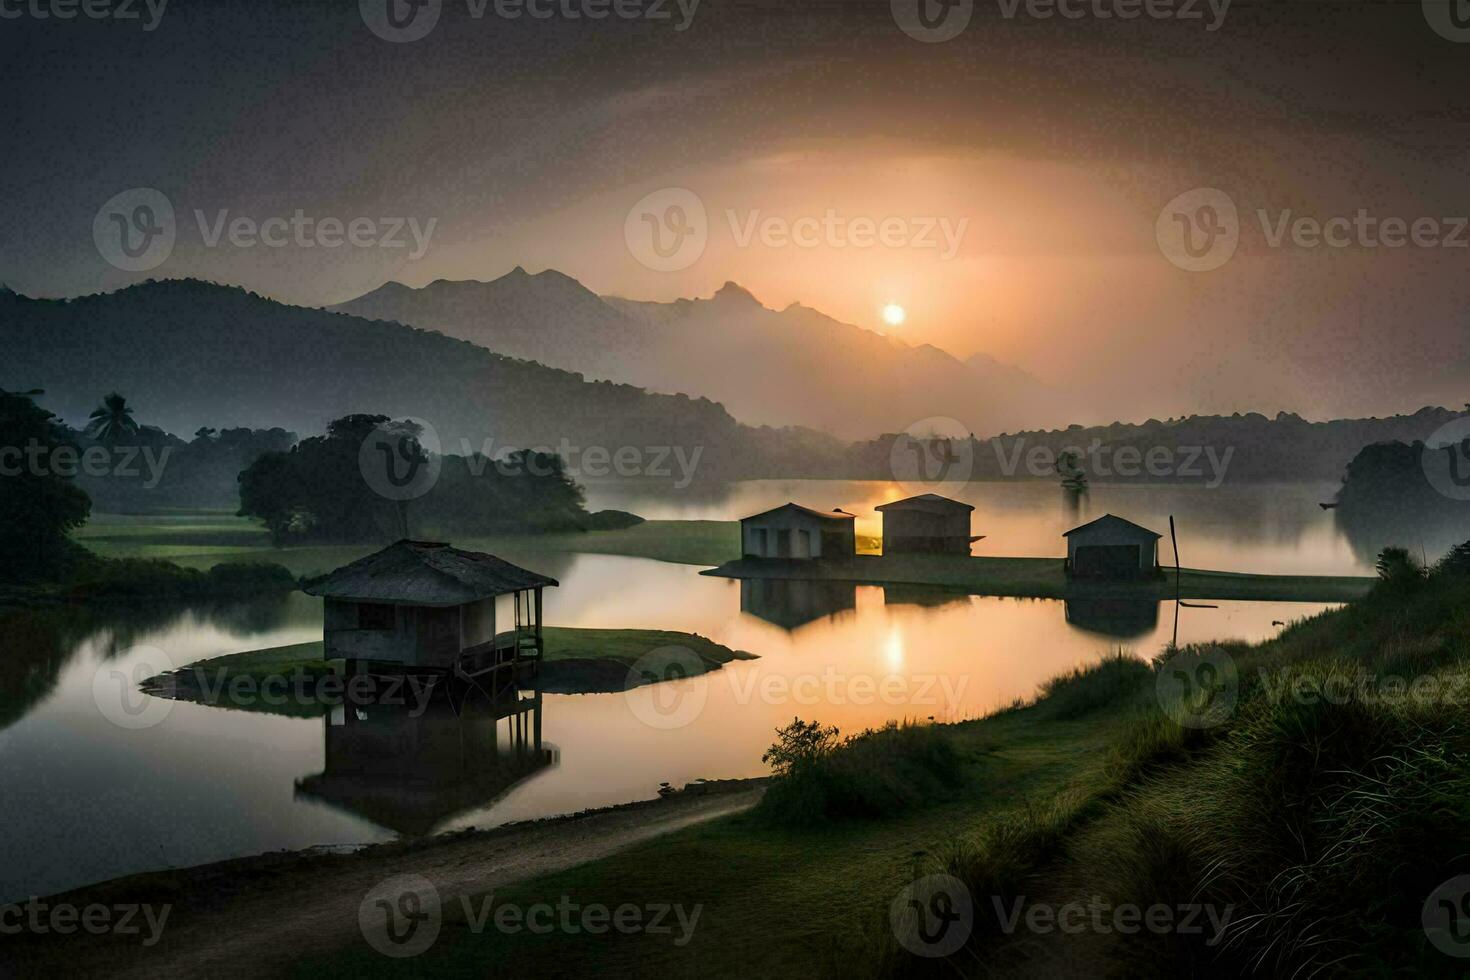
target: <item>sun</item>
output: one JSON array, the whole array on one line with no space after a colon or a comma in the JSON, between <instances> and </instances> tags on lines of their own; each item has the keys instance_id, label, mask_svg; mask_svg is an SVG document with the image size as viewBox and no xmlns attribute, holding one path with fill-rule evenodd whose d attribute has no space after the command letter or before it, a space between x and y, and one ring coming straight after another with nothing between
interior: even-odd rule
<instances>
[{"instance_id":1,"label":"sun","mask_svg":"<svg viewBox=\"0 0 1470 980\"><path fill-rule=\"evenodd\" d=\"M906 321L906 312L904 308L897 304L889 304L883 309L882 314L883 319L889 326L900 326Z\"/></svg>"}]
</instances>

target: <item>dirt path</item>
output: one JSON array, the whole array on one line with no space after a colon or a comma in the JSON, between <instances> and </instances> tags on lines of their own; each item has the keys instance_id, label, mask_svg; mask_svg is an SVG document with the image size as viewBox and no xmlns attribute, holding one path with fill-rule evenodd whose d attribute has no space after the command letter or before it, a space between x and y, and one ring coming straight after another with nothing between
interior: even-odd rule
<instances>
[{"instance_id":1,"label":"dirt path","mask_svg":"<svg viewBox=\"0 0 1470 980\"><path fill-rule=\"evenodd\" d=\"M309 852L244 859L178 872L138 876L49 899L75 904L136 902L173 905L161 942L143 949L140 940L110 936L26 937L9 966L27 973L64 964L69 975L105 975L113 977L279 975L305 952L365 943L358 915L368 894L394 902L404 887L394 877L413 874L431 882L444 909L459 907L459 897L486 893L518 881L587 863L665 833L752 808L764 789L741 784L727 791L688 795L484 832L451 836L416 845L382 845L344 856ZM0 975L9 975L5 958L0 956Z\"/></svg>"}]
</instances>

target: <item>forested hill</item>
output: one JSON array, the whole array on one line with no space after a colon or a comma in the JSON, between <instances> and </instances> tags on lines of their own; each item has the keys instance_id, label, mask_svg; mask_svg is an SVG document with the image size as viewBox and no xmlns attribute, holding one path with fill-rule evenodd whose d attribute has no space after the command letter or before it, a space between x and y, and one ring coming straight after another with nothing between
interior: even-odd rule
<instances>
[{"instance_id":1,"label":"forested hill","mask_svg":"<svg viewBox=\"0 0 1470 980\"><path fill-rule=\"evenodd\" d=\"M811 432L749 428L738 424L721 405L703 398L651 393L629 385L587 381L582 375L510 358L435 332L329 312L285 305L240 289L192 280L168 280L67 300L38 300L0 289L0 389L46 389L45 405L68 421L83 420L106 391L120 390L148 421L174 432L191 432L200 426L279 427L300 432L320 432L328 421L354 412L417 417L432 423L449 452L510 446L558 446L564 438L576 447L702 447L699 476L704 479L778 472L783 458L791 464L815 451L835 452L836 442Z\"/></svg>"}]
</instances>

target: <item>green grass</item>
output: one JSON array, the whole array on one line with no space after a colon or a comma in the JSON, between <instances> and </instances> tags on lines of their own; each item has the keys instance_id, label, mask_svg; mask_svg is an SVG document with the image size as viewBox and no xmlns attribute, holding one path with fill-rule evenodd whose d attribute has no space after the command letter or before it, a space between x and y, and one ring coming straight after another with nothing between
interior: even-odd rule
<instances>
[{"instance_id":1,"label":"green grass","mask_svg":"<svg viewBox=\"0 0 1470 980\"><path fill-rule=\"evenodd\" d=\"M165 558L190 567L207 568L217 563L254 555L284 565L297 575L313 575L332 570L379 549L380 545L330 545L272 548L268 534L252 521L228 514L207 512L182 515L100 515L73 534L74 539L103 557ZM706 566L715 566L739 554L739 524L707 521L650 521L624 530L547 534L457 538L453 543L459 547L490 552L611 554Z\"/></svg>"},{"instance_id":2,"label":"green grass","mask_svg":"<svg viewBox=\"0 0 1470 980\"><path fill-rule=\"evenodd\" d=\"M1307 975L1350 971L1378 975L1459 975L1460 965L1428 945L1418 917L1436 885L1470 868L1470 577L1441 576L1409 590L1377 589L1364 600L1295 624L1272 641L1183 651L1230 658L1238 668L1235 710L1211 729L1179 725L1156 698L1156 679L1182 662L1166 656L1153 666L1117 655L1044 684L1037 701L944 729L960 761L952 789L883 817L790 825L756 812L671 834L609 858L501 890L494 903L681 903L702 908L693 940L679 947L672 936L474 931L452 912L436 945L411 965L423 975L480 976L488 963L503 971L667 976L988 976L997 974L1170 976ZM992 904L1023 898L1029 903L1202 904L1234 910L1226 943L1177 932L1004 934ZM961 878L973 894L978 919L970 945L944 962L911 957L898 946L888 925L888 904L912 878L940 870ZM1452 681L1463 698L1301 702L1280 696L1278 682L1296 679L1310 691L1337 674L1379 686L1398 676ZM300 975L351 975L385 970L376 954L360 947L327 951L302 965Z\"/></svg>"}]
</instances>

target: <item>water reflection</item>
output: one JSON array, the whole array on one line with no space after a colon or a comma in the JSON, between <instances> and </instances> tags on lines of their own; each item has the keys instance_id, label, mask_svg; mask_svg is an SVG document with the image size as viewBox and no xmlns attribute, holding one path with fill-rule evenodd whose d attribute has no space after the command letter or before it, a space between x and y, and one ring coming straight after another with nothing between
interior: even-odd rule
<instances>
[{"instance_id":1,"label":"water reflection","mask_svg":"<svg viewBox=\"0 0 1470 980\"><path fill-rule=\"evenodd\" d=\"M323 720L324 772L295 781L297 798L322 802L404 835L424 836L465 812L487 809L513 788L559 762L559 751L542 740L542 696L538 690L520 691L511 686L492 697L476 692L438 690L427 703L348 704L336 706Z\"/></svg>"},{"instance_id":2,"label":"water reflection","mask_svg":"<svg viewBox=\"0 0 1470 980\"><path fill-rule=\"evenodd\" d=\"M1158 627L1159 602L1155 600L1104 598L1068 599L1064 602L1066 622L1073 627L1101 636L1129 640L1137 639L1155 632Z\"/></svg>"},{"instance_id":3,"label":"water reflection","mask_svg":"<svg viewBox=\"0 0 1470 980\"><path fill-rule=\"evenodd\" d=\"M821 620L835 621L856 610L856 586L850 583L798 580L740 580L740 610L790 632Z\"/></svg>"}]
</instances>

